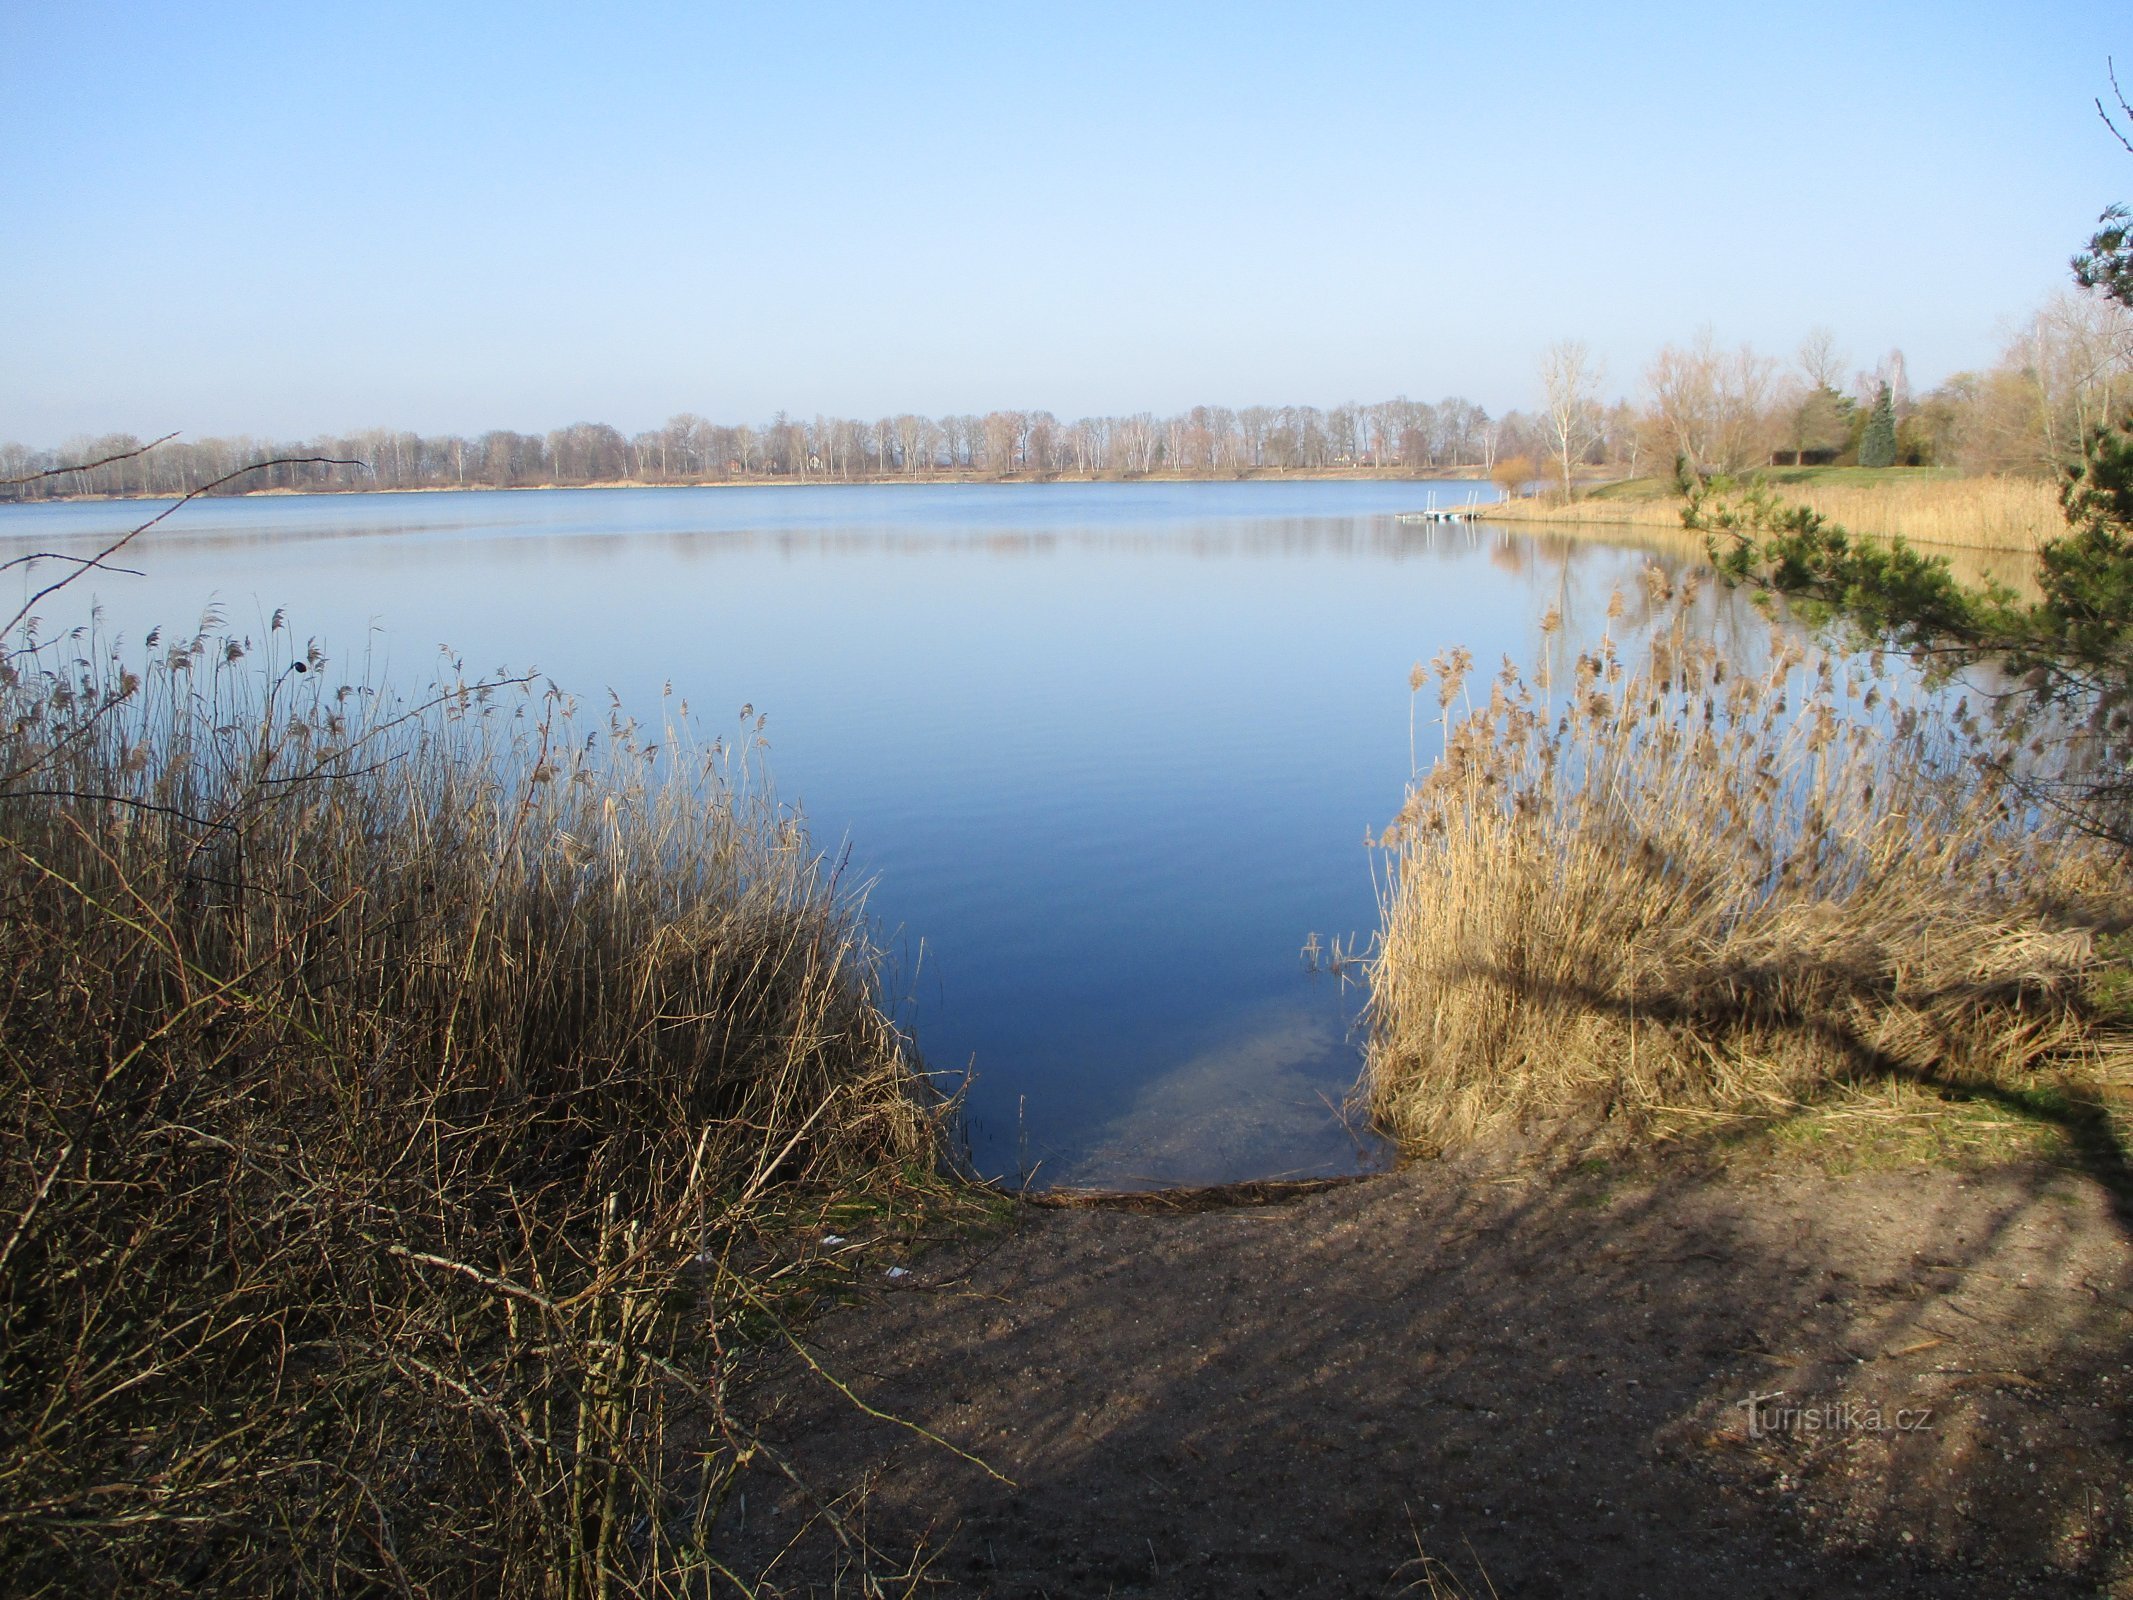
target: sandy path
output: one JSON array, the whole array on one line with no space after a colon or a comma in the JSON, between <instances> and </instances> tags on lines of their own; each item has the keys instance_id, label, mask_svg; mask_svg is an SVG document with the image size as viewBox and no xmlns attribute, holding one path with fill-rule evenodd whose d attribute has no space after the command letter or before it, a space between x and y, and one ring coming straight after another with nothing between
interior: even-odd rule
<instances>
[{"instance_id":1,"label":"sandy path","mask_svg":"<svg viewBox=\"0 0 2133 1600\"><path fill-rule=\"evenodd\" d=\"M1026 1211L1005 1235L922 1259L900 1280L864 1266L862 1298L814 1325L811 1346L867 1400L979 1453L1017 1483L1012 1489L910 1433L869 1419L799 1375L778 1386L778 1429L813 1483L844 1494L864 1485L864 1525L878 1550L929 1562L919 1593L1023 1595L1340 1596L1401 1593L1418 1545L1470 1578L1477 1558L1501 1595L2133 1594L2127 1442L2133 1435L2133 1250L2108 1193L2082 1177L2050 1169L1765 1177L1535 1177L1501 1161L1429 1165L1282 1206L1161 1216L1104 1211ZM758 1570L806 1519L803 1498L761 1478L727 1530ZM770 1570L770 1593L827 1593L839 1559L818 1526ZM1816 1412L1751 1439L1743 1399Z\"/></svg>"}]
</instances>

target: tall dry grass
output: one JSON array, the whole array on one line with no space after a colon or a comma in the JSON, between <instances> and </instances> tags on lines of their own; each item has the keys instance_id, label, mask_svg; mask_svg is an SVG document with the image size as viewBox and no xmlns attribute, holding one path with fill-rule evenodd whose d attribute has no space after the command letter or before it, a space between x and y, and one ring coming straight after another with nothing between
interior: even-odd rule
<instances>
[{"instance_id":1,"label":"tall dry grass","mask_svg":"<svg viewBox=\"0 0 2133 1600\"><path fill-rule=\"evenodd\" d=\"M2056 485L2043 479L2014 477L1920 478L1874 485L1809 480L1784 485L1778 493L1858 532L1923 544L2032 554L2046 541L2067 532Z\"/></svg>"},{"instance_id":2,"label":"tall dry grass","mask_svg":"<svg viewBox=\"0 0 2133 1600\"><path fill-rule=\"evenodd\" d=\"M1842 663L1773 632L1767 670L1741 675L1688 627L1694 580L1678 595L1655 566L1646 577L1659 613L1647 664L1631 671L1611 641L1578 660L1567 683L1505 667L1388 829L1389 873L1373 967L1367 1094L1376 1119L1410 1149L1440 1150L1499 1124L1536 1117L1606 1117L1632 1128L1664 1109L1794 1104L1838 1085L1903 1079L2009 1085L2050 1062L2123 1060L2123 1041L2101 1034L2087 995L2099 936L2126 917L2120 859L2025 812L1998 774L2016 756L1969 706L1912 693L1872 662ZM1465 693L1466 662L1439 662L1445 716Z\"/></svg>"},{"instance_id":3,"label":"tall dry grass","mask_svg":"<svg viewBox=\"0 0 2133 1600\"><path fill-rule=\"evenodd\" d=\"M1625 526L1678 531L1682 529L1681 512L1687 503L1685 498L1674 494L1655 494L1647 497L1611 496L1584 496L1566 501L1558 494L1543 494L1488 503L1484 519L1495 522L1531 522L1585 526Z\"/></svg>"},{"instance_id":4,"label":"tall dry grass","mask_svg":"<svg viewBox=\"0 0 2133 1600\"><path fill-rule=\"evenodd\" d=\"M2055 485L2042 479L2006 477L1908 478L1869 483L1811 477L1782 479L1774 488L1780 498L1807 506L1857 532L1938 547L2029 555L2067 529ZM1679 530L1687 500L1676 493L1637 498L1613 495L1565 502L1555 497L1508 501L1488 509L1491 520L1594 523Z\"/></svg>"},{"instance_id":5,"label":"tall dry grass","mask_svg":"<svg viewBox=\"0 0 2133 1600\"><path fill-rule=\"evenodd\" d=\"M745 747L651 738L616 716L589 730L552 689L451 680L413 706L327 680L321 660L289 652L278 624L260 656L208 630L130 663L85 638L13 639L0 673L0 1589L15 1592L613 1595L702 1593L719 1562L706 1531L739 1464L776 1455L734 1417L728 1394L749 1345L773 1327L771 1282L803 1196L929 1166L938 1129L902 1041L883 1011L861 911L749 771Z\"/></svg>"}]
</instances>

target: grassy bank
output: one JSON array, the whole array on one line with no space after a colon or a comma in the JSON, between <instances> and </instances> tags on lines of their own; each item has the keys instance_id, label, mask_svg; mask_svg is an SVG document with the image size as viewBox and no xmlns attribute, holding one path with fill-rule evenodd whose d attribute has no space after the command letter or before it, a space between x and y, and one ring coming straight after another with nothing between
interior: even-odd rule
<instances>
[{"instance_id":1,"label":"grassy bank","mask_svg":"<svg viewBox=\"0 0 2133 1600\"><path fill-rule=\"evenodd\" d=\"M1788 501L1801 503L1857 532L1949 548L2028 554L2066 529L2055 484L2024 478L1959 477L1928 469L1776 468L1754 474ZM1679 529L1686 502L1669 480L1647 478L1602 485L1567 502L1555 494L1490 507L1491 520L1607 524Z\"/></svg>"},{"instance_id":2,"label":"grassy bank","mask_svg":"<svg viewBox=\"0 0 2133 1600\"><path fill-rule=\"evenodd\" d=\"M739 1464L766 1454L727 1402L750 1345L775 1339L797 1235L824 1211L929 1182L939 1128L884 1009L860 911L748 770L749 727L732 746L582 719L552 689L449 679L413 705L329 681L317 657L205 634L123 662L86 637L37 644L17 628L0 671L0 1050L0 1589L16 1594L248 1592L589 1595L702 1593L718 1559L704 1535Z\"/></svg>"},{"instance_id":3,"label":"grassy bank","mask_svg":"<svg viewBox=\"0 0 2133 1600\"><path fill-rule=\"evenodd\" d=\"M1646 576L1659 617L1649 660L1632 671L1612 643L1578 660L1567 682L1506 672L1451 734L1444 758L1411 793L1387 840L1391 867L1374 967L1368 1090L1373 1115L1411 1150L1439 1150L1525 1118L1592 1117L1634 1130L1670 1113L1800 1105L1840 1089L1895 1085L2023 1095L2052 1073L2122 1078L2128 1058L2120 1003L2099 991L2109 941L2124 928L2123 864L2108 848L2030 816L1996 773L2015 754L1967 707L1926 700L1866 663L1844 664L1773 633L1767 671L1743 677L1688 629L1690 602L1653 567ZM1456 662L1439 687L1447 711L1466 691Z\"/></svg>"}]
</instances>

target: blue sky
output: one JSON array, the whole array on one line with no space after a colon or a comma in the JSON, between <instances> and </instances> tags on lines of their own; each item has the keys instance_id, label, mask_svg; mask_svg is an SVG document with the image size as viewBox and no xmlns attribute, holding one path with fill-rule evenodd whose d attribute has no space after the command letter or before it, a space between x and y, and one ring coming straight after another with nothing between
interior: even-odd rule
<instances>
[{"instance_id":1,"label":"blue sky","mask_svg":"<svg viewBox=\"0 0 2133 1600\"><path fill-rule=\"evenodd\" d=\"M1923 383L1992 358L2009 324L2065 281L2064 261L2107 201L2133 197L2133 158L2109 141L2091 106L2115 51L2133 75L2133 13L2109 4L1480 5L1072 5L368 4L357 9L0 0L0 436L48 444L85 430L298 433L389 423L433 432L605 420L636 430L685 409L737 421L783 409L867 416L1043 405L1060 414L1465 393L1496 409L1532 401L1537 353L1556 337L1585 337L1628 391L1654 348L1701 325L1780 354L1822 322L1861 366L1898 345Z\"/></svg>"}]
</instances>

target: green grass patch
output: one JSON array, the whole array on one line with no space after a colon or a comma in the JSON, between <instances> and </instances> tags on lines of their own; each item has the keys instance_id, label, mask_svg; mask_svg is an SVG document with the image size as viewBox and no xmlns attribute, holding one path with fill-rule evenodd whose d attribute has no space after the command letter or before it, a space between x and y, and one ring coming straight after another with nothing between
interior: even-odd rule
<instances>
[{"instance_id":1,"label":"green grass patch","mask_svg":"<svg viewBox=\"0 0 2133 1600\"><path fill-rule=\"evenodd\" d=\"M1896 485L1951 480L1962 476L1951 468L1925 467L1866 468L1855 466L1809 466L1805 467L1765 467L1742 475L1744 479L1753 478L1770 484L1856 488L1880 488Z\"/></svg>"},{"instance_id":2,"label":"green grass patch","mask_svg":"<svg viewBox=\"0 0 2133 1600\"><path fill-rule=\"evenodd\" d=\"M1678 491L1672 479L1659 477L1639 477L1619 480L1579 491L1579 498L1584 500L1625 502L1659 500L1678 495Z\"/></svg>"},{"instance_id":3,"label":"green grass patch","mask_svg":"<svg viewBox=\"0 0 2133 1600\"><path fill-rule=\"evenodd\" d=\"M1961 476L1952 469L1928 467L1864 468L1853 466L1759 467L1740 474L1738 482L1758 481L1775 486L1857 488L1875 489L1903 485L1952 480ZM1618 480L1579 491L1581 501L1646 502L1680 497L1680 489L1671 475L1653 475Z\"/></svg>"},{"instance_id":4,"label":"green grass patch","mask_svg":"<svg viewBox=\"0 0 2133 1600\"><path fill-rule=\"evenodd\" d=\"M2121 1188L2129 1106L2106 1085L2072 1078L2040 1078L2026 1085L1934 1091L1903 1084L1844 1094L1789 1110L1740 1114L1719 1125L1677 1118L1667 1131L1675 1138L1704 1142L1731 1165L1747 1169L1797 1170L1804 1166L1833 1176L1922 1169L1977 1171L2008 1165L2045 1165L2087 1175L2115 1190Z\"/></svg>"}]
</instances>

